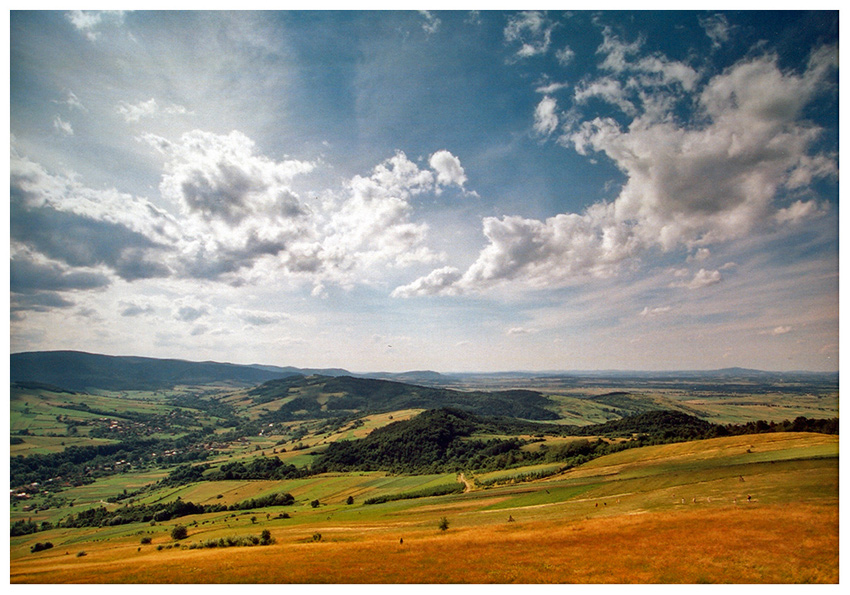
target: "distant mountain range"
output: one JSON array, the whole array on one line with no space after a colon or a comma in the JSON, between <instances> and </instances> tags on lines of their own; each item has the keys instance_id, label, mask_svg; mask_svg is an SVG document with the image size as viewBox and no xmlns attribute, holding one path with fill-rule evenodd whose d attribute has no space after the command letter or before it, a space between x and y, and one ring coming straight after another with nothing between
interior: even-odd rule
<instances>
[{"instance_id":1,"label":"distant mountain range","mask_svg":"<svg viewBox=\"0 0 850 595\"><path fill-rule=\"evenodd\" d=\"M84 391L93 389L116 390L149 390L168 389L180 385L202 385L228 383L241 386L250 386L289 376L319 374L330 376L350 374L346 370L330 369L306 369L260 365L243 365L214 362L196 362L174 359L163 359L129 356L112 356L73 351L51 351L47 352L27 352L10 354L10 382L40 382L75 391Z\"/></svg>"},{"instance_id":2,"label":"distant mountain range","mask_svg":"<svg viewBox=\"0 0 850 595\"><path fill-rule=\"evenodd\" d=\"M468 373L446 374L426 370L395 373L380 372L364 374L356 374L340 368L303 368L255 364L249 365L129 356L113 356L74 351L13 352L10 357L10 382L39 382L74 391L83 391L95 389L114 390L147 390L168 389L180 385L203 385L228 383L237 386L255 386L269 381L298 375L345 376L377 379L428 386L442 386L466 381L540 379L551 378L584 380L591 378L622 380L627 378L646 381L747 380L756 381L768 379L815 378L837 381L838 373L796 372L771 372L741 368L729 368L707 371L579 371Z\"/></svg>"}]
</instances>

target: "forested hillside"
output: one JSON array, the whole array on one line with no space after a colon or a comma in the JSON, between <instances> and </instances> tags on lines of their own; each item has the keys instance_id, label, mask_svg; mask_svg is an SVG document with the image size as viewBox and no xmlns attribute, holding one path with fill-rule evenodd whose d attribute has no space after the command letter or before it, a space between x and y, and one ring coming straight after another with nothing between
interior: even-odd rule
<instances>
[{"instance_id":1,"label":"forested hillside","mask_svg":"<svg viewBox=\"0 0 850 595\"><path fill-rule=\"evenodd\" d=\"M404 409L429 409L447 407L457 408L484 415L536 420L555 420L559 415L547 408L553 403L540 392L525 390L491 391L461 391L419 386L392 381L346 376L333 377L316 375L307 377L295 376L269 381L249 391L249 395L257 405L280 400L286 400L279 408L264 415L262 419L271 422L287 421L298 418L325 417L347 415L353 412L376 411L390 411Z\"/></svg>"}]
</instances>

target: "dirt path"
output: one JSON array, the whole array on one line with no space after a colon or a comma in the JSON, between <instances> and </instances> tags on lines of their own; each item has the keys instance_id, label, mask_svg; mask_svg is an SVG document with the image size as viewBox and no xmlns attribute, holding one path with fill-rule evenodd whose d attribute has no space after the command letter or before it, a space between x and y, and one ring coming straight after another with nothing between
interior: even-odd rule
<instances>
[{"instance_id":1,"label":"dirt path","mask_svg":"<svg viewBox=\"0 0 850 595\"><path fill-rule=\"evenodd\" d=\"M464 473L460 472L457 479L465 485L464 492L465 493L472 491L475 487L473 482L469 480L465 477Z\"/></svg>"}]
</instances>

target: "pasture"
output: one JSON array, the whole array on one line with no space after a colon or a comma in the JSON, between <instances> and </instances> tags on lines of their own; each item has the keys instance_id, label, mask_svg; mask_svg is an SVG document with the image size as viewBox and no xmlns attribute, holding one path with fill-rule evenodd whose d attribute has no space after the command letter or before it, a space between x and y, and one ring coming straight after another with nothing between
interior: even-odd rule
<instances>
[{"instance_id":1,"label":"pasture","mask_svg":"<svg viewBox=\"0 0 850 595\"><path fill-rule=\"evenodd\" d=\"M295 506L181 518L180 523L189 527L189 538L175 543L169 535L177 520L155 525L136 524L96 529L57 529L10 539L11 583L834 583L838 582L838 436L784 433L739 436L640 448L614 453L544 480L428 498L364 505L365 496L403 492L454 482L454 475L390 476L378 473L334 474L282 482L212 482L184 487L183 499L227 497L227 501L278 491L288 491L296 497ZM275 545L191 551L180 546L215 537L256 534L267 528L276 541ZM32 544L51 540L55 548L30 554ZM448 531L437 528L442 516L449 520ZM313 498L322 502L316 509L306 504ZM140 545L140 538L150 536L151 545ZM276 518L284 510L291 518ZM227 483L240 494L229 493ZM355 504L344 503L350 494Z\"/></svg>"}]
</instances>

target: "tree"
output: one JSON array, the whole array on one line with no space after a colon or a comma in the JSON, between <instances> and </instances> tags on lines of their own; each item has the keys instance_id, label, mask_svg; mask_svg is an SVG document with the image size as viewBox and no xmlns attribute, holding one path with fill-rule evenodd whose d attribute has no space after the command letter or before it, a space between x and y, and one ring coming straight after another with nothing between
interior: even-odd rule
<instances>
[{"instance_id":1,"label":"tree","mask_svg":"<svg viewBox=\"0 0 850 595\"><path fill-rule=\"evenodd\" d=\"M188 531L186 527L182 525L176 525L171 532L171 537L176 541L184 539L188 536Z\"/></svg>"},{"instance_id":2,"label":"tree","mask_svg":"<svg viewBox=\"0 0 850 595\"><path fill-rule=\"evenodd\" d=\"M449 522L446 517L442 517L439 522L438 526L441 531L446 531L449 527Z\"/></svg>"},{"instance_id":3,"label":"tree","mask_svg":"<svg viewBox=\"0 0 850 595\"><path fill-rule=\"evenodd\" d=\"M349 496L346 501L346 505L350 505L354 503L354 499L353 496Z\"/></svg>"},{"instance_id":4,"label":"tree","mask_svg":"<svg viewBox=\"0 0 850 595\"><path fill-rule=\"evenodd\" d=\"M316 500L311 501L310 505L312 506L310 507L316 508L320 506L320 503L318 499L314 499Z\"/></svg>"}]
</instances>

